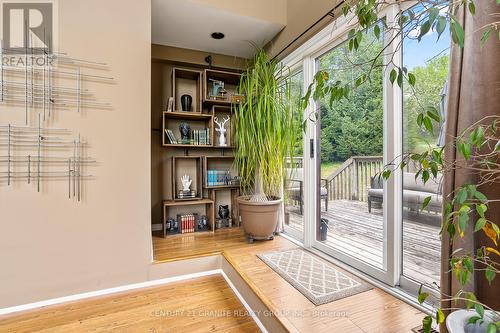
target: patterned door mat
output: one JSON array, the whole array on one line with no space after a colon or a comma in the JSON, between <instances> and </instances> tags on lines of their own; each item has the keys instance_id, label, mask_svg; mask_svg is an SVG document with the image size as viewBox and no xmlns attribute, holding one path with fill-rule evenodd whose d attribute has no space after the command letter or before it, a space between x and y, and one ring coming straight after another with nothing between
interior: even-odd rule
<instances>
[{"instance_id":1,"label":"patterned door mat","mask_svg":"<svg viewBox=\"0 0 500 333\"><path fill-rule=\"evenodd\" d=\"M257 255L258 257L306 297L315 305L320 305L360 293L373 288L368 284L330 263L325 261L314 255L301 249L293 249L282 251L270 252Z\"/></svg>"}]
</instances>

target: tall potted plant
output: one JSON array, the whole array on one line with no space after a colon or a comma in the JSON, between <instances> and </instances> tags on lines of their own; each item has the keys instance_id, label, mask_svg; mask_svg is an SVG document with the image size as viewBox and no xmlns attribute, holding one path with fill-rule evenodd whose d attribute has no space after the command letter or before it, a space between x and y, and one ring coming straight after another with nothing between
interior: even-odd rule
<instances>
[{"instance_id":1,"label":"tall potted plant","mask_svg":"<svg viewBox=\"0 0 500 333\"><path fill-rule=\"evenodd\" d=\"M245 232L250 243L255 239L272 239L277 226L282 205L282 189L286 159L290 156L300 131L301 117L296 113L298 109L297 104L292 101L287 77L288 71L276 61L269 58L263 50L259 49L256 54L252 66L243 73L238 91L245 96L245 100L235 108L236 122L236 142L235 165L239 171L243 195L238 198L239 210Z\"/></svg>"}]
</instances>

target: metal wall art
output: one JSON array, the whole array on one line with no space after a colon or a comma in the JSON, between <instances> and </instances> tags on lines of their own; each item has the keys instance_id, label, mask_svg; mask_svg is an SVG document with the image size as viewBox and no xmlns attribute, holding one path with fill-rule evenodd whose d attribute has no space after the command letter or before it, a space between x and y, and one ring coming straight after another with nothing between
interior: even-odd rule
<instances>
[{"instance_id":1,"label":"metal wall art","mask_svg":"<svg viewBox=\"0 0 500 333\"><path fill-rule=\"evenodd\" d=\"M66 129L41 127L41 118L37 127L6 125L0 125L0 149L2 153L0 157L0 183L10 185L15 181L23 181L29 184L34 183L40 193L42 180L52 180L67 181L68 187L68 198L74 198L81 202L83 181L94 177L86 172L86 167L97 163L94 159L83 154L88 145L86 141L82 141L80 135L73 139L71 131ZM58 152L51 155L50 152Z\"/></svg>"},{"instance_id":2,"label":"metal wall art","mask_svg":"<svg viewBox=\"0 0 500 333\"><path fill-rule=\"evenodd\" d=\"M43 180L52 180L67 181L68 197L81 202L83 181L94 177L86 172L87 167L97 164L94 159L83 154L89 145L82 140L79 133L75 138L69 129L43 127L44 123L55 117L55 111L68 110L79 112L88 109L111 109L111 104L97 101L89 90L85 89L85 82L113 83L113 77L87 74L82 70L107 70L107 65L103 63L73 58L63 53L48 52L51 48L43 49L32 47L33 43L28 33L29 29L25 29L25 48L21 50L5 49L2 41L0 49L0 103L5 109L16 106L13 110L24 110L24 123L22 127L15 124L0 124L0 184L9 186L16 182L35 183L40 193Z\"/></svg>"}]
</instances>

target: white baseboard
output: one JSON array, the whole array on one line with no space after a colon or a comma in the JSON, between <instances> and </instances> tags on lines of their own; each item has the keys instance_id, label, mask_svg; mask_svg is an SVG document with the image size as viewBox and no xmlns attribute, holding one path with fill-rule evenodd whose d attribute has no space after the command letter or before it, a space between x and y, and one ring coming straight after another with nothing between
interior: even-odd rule
<instances>
[{"instance_id":1,"label":"white baseboard","mask_svg":"<svg viewBox=\"0 0 500 333\"><path fill-rule=\"evenodd\" d=\"M59 304L67 302L86 299L92 297L106 295L119 292L154 286L161 285L184 280L189 279L218 274L223 274L222 269L216 269L212 270L171 277L162 279L148 281L132 284L83 293L67 296L31 303L10 307L0 309L0 315L4 315L21 311L30 310L42 307Z\"/></svg>"},{"instance_id":2,"label":"white baseboard","mask_svg":"<svg viewBox=\"0 0 500 333\"><path fill-rule=\"evenodd\" d=\"M250 306L239 292L235 286L229 278L221 268L221 274L224 278L227 283L233 291L242 304L253 319L259 328L263 333L268 333L268 331L267 330L258 317Z\"/></svg>"}]
</instances>

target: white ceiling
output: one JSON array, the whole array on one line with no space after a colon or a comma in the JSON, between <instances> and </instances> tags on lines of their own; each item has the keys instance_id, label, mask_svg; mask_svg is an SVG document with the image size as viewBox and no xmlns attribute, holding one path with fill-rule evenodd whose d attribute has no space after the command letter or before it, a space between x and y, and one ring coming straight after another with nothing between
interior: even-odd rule
<instances>
[{"instance_id":1,"label":"white ceiling","mask_svg":"<svg viewBox=\"0 0 500 333\"><path fill-rule=\"evenodd\" d=\"M285 26L280 23L240 14L233 11L217 9L209 5L191 0L152 0L152 43L210 52L247 58L251 58L255 52L255 48L252 44L263 46L275 36ZM221 40L215 40L209 35L213 32L222 32L226 36Z\"/></svg>"}]
</instances>

